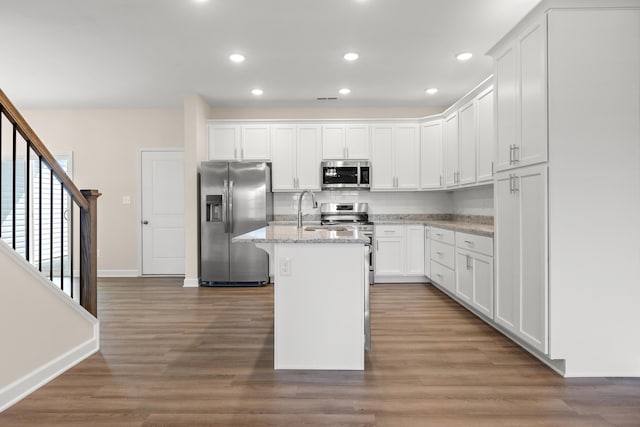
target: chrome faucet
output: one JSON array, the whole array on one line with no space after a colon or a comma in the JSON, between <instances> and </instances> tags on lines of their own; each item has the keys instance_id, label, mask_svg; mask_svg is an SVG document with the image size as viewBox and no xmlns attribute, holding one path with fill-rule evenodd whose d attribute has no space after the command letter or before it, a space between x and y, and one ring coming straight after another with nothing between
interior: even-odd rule
<instances>
[{"instance_id":1,"label":"chrome faucet","mask_svg":"<svg viewBox=\"0 0 640 427\"><path fill-rule=\"evenodd\" d=\"M302 210L301 208L302 200L305 194L309 194L311 196L314 209L318 207L318 206L314 193L310 190L305 190L300 193L300 195L298 200L297 219L297 226L298 228L302 228Z\"/></svg>"}]
</instances>

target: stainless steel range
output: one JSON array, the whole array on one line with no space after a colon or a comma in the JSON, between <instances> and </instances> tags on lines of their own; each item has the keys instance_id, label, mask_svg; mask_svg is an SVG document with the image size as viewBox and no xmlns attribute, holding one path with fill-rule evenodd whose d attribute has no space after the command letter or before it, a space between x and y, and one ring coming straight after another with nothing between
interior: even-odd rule
<instances>
[{"instance_id":1,"label":"stainless steel range","mask_svg":"<svg viewBox=\"0 0 640 427\"><path fill-rule=\"evenodd\" d=\"M368 252L369 256L369 277L368 284L373 286L374 280L373 247L374 225L368 218L368 203L325 203L321 205L321 224L325 226L343 226L355 228L361 232L361 234L369 238ZM365 293L365 349L369 351L371 347L370 318L370 291L367 286Z\"/></svg>"}]
</instances>

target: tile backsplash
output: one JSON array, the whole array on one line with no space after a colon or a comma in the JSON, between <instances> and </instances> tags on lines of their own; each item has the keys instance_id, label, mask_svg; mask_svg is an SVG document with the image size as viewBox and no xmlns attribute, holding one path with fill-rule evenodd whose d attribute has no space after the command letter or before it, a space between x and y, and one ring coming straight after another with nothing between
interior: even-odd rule
<instances>
[{"instance_id":1,"label":"tile backsplash","mask_svg":"<svg viewBox=\"0 0 640 427\"><path fill-rule=\"evenodd\" d=\"M480 215L493 216L493 186L487 186L449 191L415 192L382 192L360 191L324 191L315 193L318 204L324 203L347 202L368 202L370 214L431 214L450 213L462 215ZM297 208L297 202L299 193L274 193L274 215L295 215ZM319 210L312 209L310 200L306 196L302 204L304 214L314 214L319 215Z\"/></svg>"}]
</instances>

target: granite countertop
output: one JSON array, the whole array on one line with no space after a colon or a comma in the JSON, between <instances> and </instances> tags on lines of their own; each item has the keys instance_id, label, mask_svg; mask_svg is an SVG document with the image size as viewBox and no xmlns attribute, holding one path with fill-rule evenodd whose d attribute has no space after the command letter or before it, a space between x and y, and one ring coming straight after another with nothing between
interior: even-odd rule
<instances>
[{"instance_id":1,"label":"granite countertop","mask_svg":"<svg viewBox=\"0 0 640 427\"><path fill-rule=\"evenodd\" d=\"M492 216L465 215L451 214L370 214L369 219L376 225L390 225L419 224L438 227L451 230L491 237L494 237L494 225ZM270 222L270 225L288 225L295 224L295 218L293 220L286 216L277 216L274 221ZM319 225L319 218L311 216L304 221L305 226Z\"/></svg>"},{"instance_id":2,"label":"granite countertop","mask_svg":"<svg viewBox=\"0 0 640 427\"><path fill-rule=\"evenodd\" d=\"M370 239L359 231L347 227L340 227L336 229L316 228L320 224L312 224L306 223L303 229L298 229L296 225L285 225L281 224L271 225L253 231L233 238L231 242L238 243L335 243L368 244Z\"/></svg>"}]
</instances>

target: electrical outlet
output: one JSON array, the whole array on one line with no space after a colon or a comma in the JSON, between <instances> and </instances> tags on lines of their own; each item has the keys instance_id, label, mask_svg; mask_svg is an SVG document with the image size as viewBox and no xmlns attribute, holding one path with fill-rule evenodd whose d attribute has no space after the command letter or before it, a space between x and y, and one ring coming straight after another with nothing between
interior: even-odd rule
<instances>
[{"instance_id":1,"label":"electrical outlet","mask_svg":"<svg viewBox=\"0 0 640 427\"><path fill-rule=\"evenodd\" d=\"M122 199L122 204L125 205L130 205L131 203L131 197L129 196L123 196Z\"/></svg>"},{"instance_id":2,"label":"electrical outlet","mask_svg":"<svg viewBox=\"0 0 640 427\"><path fill-rule=\"evenodd\" d=\"M281 276L291 276L291 267L292 269L291 263L291 259L289 258L281 258L280 260L279 267L279 271Z\"/></svg>"}]
</instances>

